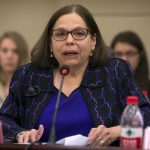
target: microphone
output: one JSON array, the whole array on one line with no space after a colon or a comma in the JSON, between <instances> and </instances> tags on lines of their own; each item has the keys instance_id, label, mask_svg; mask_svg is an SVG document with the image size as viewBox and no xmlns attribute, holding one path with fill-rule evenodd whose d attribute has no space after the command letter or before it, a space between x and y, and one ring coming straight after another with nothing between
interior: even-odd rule
<instances>
[{"instance_id":1,"label":"microphone","mask_svg":"<svg viewBox=\"0 0 150 150\"><path fill-rule=\"evenodd\" d=\"M55 142L56 137L55 128L56 119L59 105L61 93L62 92L62 88L64 80L64 77L69 74L70 70L71 69L67 66L61 66L59 71L61 75L62 78L61 79L59 90L57 98L54 112L52 121L52 125L51 130L49 136L49 140L48 144L54 144Z\"/></svg>"}]
</instances>

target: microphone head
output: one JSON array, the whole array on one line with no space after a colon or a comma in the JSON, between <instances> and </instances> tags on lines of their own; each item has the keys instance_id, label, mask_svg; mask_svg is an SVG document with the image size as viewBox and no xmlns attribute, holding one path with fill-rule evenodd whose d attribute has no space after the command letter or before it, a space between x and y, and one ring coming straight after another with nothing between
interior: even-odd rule
<instances>
[{"instance_id":1,"label":"microphone head","mask_svg":"<svg viewBox=\"0 0 150 150\"><path fill-rule=\"evenodd\" d=\"M60 74L65 76L69 74L70 70L69 66L64 66L66 65L60 67Z\"/></svg>"}]
</instances>

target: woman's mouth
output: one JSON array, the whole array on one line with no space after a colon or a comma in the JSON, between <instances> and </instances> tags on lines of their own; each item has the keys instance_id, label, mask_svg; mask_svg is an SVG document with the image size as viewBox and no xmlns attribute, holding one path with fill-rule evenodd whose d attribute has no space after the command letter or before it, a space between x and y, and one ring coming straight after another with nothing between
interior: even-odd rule
<instances>
[{"instance_id":1,"label":"woman's mouth","mask_svg":"<svg viewBox=\"0 0 150 150\"><path fill-rule=\"evenodd\" d=\"M78 52L74 51L66 51L68 52L63 52L63 55L66 56L71 57L79 55L78 54Z\"/></svg>"}]
</instances>

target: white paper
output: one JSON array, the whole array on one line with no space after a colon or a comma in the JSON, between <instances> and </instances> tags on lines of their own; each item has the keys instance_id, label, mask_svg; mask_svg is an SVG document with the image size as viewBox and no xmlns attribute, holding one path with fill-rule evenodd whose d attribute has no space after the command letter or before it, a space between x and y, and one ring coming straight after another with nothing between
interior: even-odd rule
<instances>
[{"instance_id":1,"label":"white paper","mask_svg":"<svg viewBox=\"0 0 150 150\"><path fill-rule=\"evenodd\" d=\"M88 137L84 136L80 134L76 135L64 138L56 142L56 144L62 144L66 146L86 146L87 145Z\"/></svg>"},{"instance_id":2,"label":"white paper","mask_svg":"<svg viewBox=\"0 0 150 150\"><path fill-rule=\"evenodd\" d=\"M148 128L145 128L144 136L143 149L146 150L150 150L150 127L146 127Z\"/></svg>"},{"instance_id":3,"label":"white paper","mask_svg":"<svg viewBox=\"0 0 150 150\"><path fill-rule=\"evenodd\" d=\"M17 143L12 143L15 144L24 144L22 145L28 144L32 144L28 142L19 142Z\"/></svg>"}]
</instances>

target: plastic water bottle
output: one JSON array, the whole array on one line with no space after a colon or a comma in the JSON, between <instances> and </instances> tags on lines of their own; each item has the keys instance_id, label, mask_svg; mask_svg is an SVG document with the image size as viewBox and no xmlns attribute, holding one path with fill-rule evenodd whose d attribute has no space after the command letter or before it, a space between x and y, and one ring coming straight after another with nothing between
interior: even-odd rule
<instances>
[{"instance_id":1,"label":"plastic water bottle","mask_svg":"<svg viewBox=\"0 0 150 150\"><path fill-rule=\"evenodd\" d=\"M140 110L138 106L138 97L134 96L128 96L127 99L127 105L122 115L121 122L121 132L120 141L120 145L122 149L140 149L142 148L143 134L143 118Z\"/></svg>"},{"instance_id":2,"label":"plastic water bottle","mask_svg":"<svg viewBox=\"0 0 150 150\"><path fill-rule=\"evenodd\" d=\"M148 97L148 93L147 90L143 90L142 92L145 97Z\"/></svg>"},{"instance_id":3,"label":"plastic water bottle","mask_svg":"<svg viewBox=\"0 0 150 150\"><path fill-rule=\"evenodd\" d=\"M0 144L4 143L3 136L2 124L0 120Z\"/></svg>"}]
</instances>

